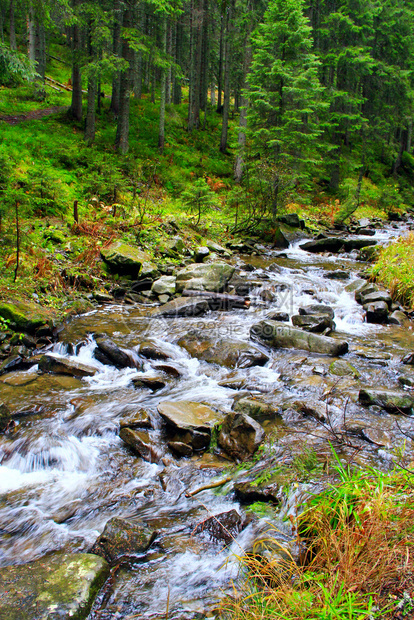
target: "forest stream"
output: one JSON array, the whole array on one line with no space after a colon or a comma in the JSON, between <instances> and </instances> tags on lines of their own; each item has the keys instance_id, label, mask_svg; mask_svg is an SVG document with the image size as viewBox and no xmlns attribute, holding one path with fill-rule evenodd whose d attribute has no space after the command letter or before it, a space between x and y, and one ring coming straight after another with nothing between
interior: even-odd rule
<instances>
[{"instance_id":1,"label":"forest stream","mask_svg":"<svg viewBox=\"0 0 414 620\"><path fill-rule=\"evenodd\" d=\"M90 552L110 518L120 517L156 533L148 549L113 564L111 573L98 594L88 617L92 620L147 618L191 619L212 616L219 597L240 577L239 559L269 527L269 517L261 518L248 511L249 501L234 485L259 479L264 467L275 468L278 463L290 463L305 450L313 449L321 462L329 458L331 442L341 456L388 469L402 450L411 451L411 419L399 412L390 413L378 406L366 407L358 397L360 390L373 388L403 393L414 379L414 367L400 364L403 356L414 351L413 325L379 325L365 322L364 309L355 299L355 288L366 263L357 261L357 252L342 254L314 254L304 251L298 241L282 252L266 248L257 256L233 256L230 260L249 287L250 307L212 311L200 317L148 317L149 307L137 304L107 304L66 324L48 354L77 361L95 369L95 375L81 379L62 375L39 374L37 366L0 377L1 400L12 410L22 412L14 432L0 436L0 566L25 564L48 554ZM331 339L348 342L349 352L338 358L296 349L271 349L256 341L253 345L269 359L264 365L233 368L194 357L182 343L192 332L213 340L251 343L250 328L276 311L291 316L311 304L323 304L333 309L335 326ZM245 466L239 466L212 444L208 450L181 457L169 448L166 426L158 411L159 403L187 401L206 404L222 418L242 399L262 403L264 411L260 421L266 432L265 448ZM302 494L319 486L311 480L279 489L272 501L274 534L282 543L294 548L288 515ZM106 334L118 346L136 356L139 368L117 368L95 359L96 334ZM135 425L147 439L151 455L148 461L137 456L119 436L120 426L141 415ZM397 223L377 231L370 238L385 243L409 230L410 223ZM234 510L241 516L218 532L209 527L208 518ZM162 377L156 390L136 381ZM156 354L144 357L140 344L150 342ZM221 480L222 485L191 495L192 491Z\"/></svg>"}]
</instances>

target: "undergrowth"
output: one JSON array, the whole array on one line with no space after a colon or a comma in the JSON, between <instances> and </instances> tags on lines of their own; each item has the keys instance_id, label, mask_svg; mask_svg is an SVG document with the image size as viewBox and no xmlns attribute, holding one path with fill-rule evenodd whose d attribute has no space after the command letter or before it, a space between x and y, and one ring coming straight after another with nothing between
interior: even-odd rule
<instances>
[{"instance_id":1,"label":"undergrowth","mask_svg":"<svg viewBox=\"0 0 414 620\"><path fill-rule=\"evenodd\" d=\"M377 260L370 270L371 276L388 288L394 300L414 309L414 234L410 233L407 237L403 237L390 245L382 249Z\"/></svg>"},{"instance_id":2,"label":"undergrowth","mask_svg":"<svg viewBox=\"0 0 414 620\"><path fill-rule=\"evenodd\" d=\"M220 610L220 617L230 620L268 620L272 619L297 620L360 620L364 618L407 619L414 616L414 486L413 473L397 468L389 473L371 469L352 469L342 466L338 458L336 472L341 479L339 484L330 485L322 492L310 497L299 508L297 517L292 519L296 548L295 560L286 550L282 553L275 552L265 555L254 552L241 559L244 575L240 586L235 584L233 595L226 598Z\"/></svg>"}]
</instances>

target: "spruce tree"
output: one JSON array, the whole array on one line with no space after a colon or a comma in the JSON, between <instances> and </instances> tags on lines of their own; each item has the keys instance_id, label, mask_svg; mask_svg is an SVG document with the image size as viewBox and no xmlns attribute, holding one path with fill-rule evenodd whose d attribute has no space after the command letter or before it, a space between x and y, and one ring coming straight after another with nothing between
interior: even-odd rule
<instances>
[{"instance_id":1,"label":"spruce tree","mask_svg":"<svg viewBox=\"0 0 414 620\"><path fill-rule=\"evenodd\" d=\"M317 116L323 110L322 91L317 75L319 63L312 51L313 44L310 25L304 14L302 0L270 0L263 22L257 27L252 36L253 57L247 81L248 85L247 95L249 100L248 121L249 133L254 153L261 158L261 169L266 162L272 171L273 194L272 199L272 217L274 218L280 203L281 193L286 186L285 177L297 182L298 177L306 173L307 164L315 157L315 139L321 132Z\"/></svg>"}]
</instances>

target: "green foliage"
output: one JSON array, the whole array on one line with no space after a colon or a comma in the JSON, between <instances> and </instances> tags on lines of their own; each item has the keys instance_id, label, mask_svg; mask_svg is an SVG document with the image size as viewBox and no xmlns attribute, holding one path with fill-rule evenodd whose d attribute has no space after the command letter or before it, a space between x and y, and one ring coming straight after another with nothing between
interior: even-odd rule
<instances>
[{"instance_id":1,"label":"green foliage","mask_svg":"<svg viewBox=\"0 0 414 620\"><path fill-rule=\"evenodd\" d=\"M32 63L28 60L26 56L19 52L10 49L5 43L0 40L0 85L10 85L18 83L22 81L30 81L34 79L36 75L35 69Z\"/></svg>"},{"instance_id":2,"label":"green foliage","mask_svg":"<svg viewBox=\"0 0 414 620\"><path fill-rule=\"evenodd\" d=\"M414 236L411 232L407 237L402 238L382 249L378 258L370 270L370 275L389 289L394 300L402 303L414 309Z\"/></svg>"},{"instance_id":3,"label":"green foliage","mask_svg":"<svg viewBox=\"0 0 414 620\"><path fill-rule=\"evenodd\" d=\"M213 209L218 209L220 206L220 202L216 194L211 189L204 178L198 178L189 188L182 192L181 197L182 202L185 204L190 211L196 211L197 217L195 224L197 227L200 222L202 214L204 214Z\"/></svg>"}]
</instances>

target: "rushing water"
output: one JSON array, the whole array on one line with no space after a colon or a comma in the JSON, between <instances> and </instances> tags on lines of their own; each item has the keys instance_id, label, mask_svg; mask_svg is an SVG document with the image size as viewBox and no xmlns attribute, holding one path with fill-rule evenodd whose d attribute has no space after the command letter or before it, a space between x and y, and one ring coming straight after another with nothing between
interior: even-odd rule
<instances>
[{"instance_id":1,"label":"rushing water","mask_svg":"<svg viewBox=\"0 0 414 620\"><path fill-rule=\"evenodd\" d=\"M365 265L351 255L318 256L302 251L296 242L283 255L269 251L265 257L243 257L254 268L245 278L256 282L249 311L213 312L201 319L148 319L145 309L128 306L106 306L76 319L65 329L52 354L72 358L97 368L96 376L81 380L66 377L38 376L36 367L19 374L17 382L0 383L1 397L13 410L26 413L14 434L0 437L0 565L24 563L55 551L88 551L111 517L122 515L159 531L157 543L148 554L120 568L98 598L90 616L94 619L165 616L168 607L170 617L193 617L209 609L219 594L240 573L236 557L251 544L264 522L252 521L228 548L193 532L197 524L210 515L234 509L243 512L231 493L231 482L218 493L209 490L187 499L184 494L222 473L226 461L208 454L176 461L167 450L163 430L156 408L162 400L188 400L204 402L224 412L231 410L237 391L218 384L232 373L228 369L194 359L176 344L179 337L194 327L218 338L248 339L250 326L276 308L295 315L299 307L313 303L326 303L334 309L337 334L350 342L350 352L346 357L361 373L359 385L397 386L398 363L405 352L414 349L414 335L409 329L365 324L362 308L344 288ZM282 400L286 395L319 398L323 392L333 388L338 379L326 372L331 360L299 351L273 351L267 366L235 371L243 380L247 394L274 394ZM104 366L94 358L94 332L106 332L119 345L130 350L149 337L162 347L181 376L156 393L135 389L130 379L142 375L157 376L156 362L146 360L142 371ZM141 408L148 410L154 426L149 435L162 458L157 465L135 457L118 437L120 417ZM356 381L344 377L334 405L340 407L356 391ZM392 416L377 416L378 427L390 433L395 429ZM349 270L351 279L344 281L326 278L327 273L338 269ZM375 233L378 240L385 241L405 228ZM390 449L371 451L370 458L386 460ZM351 398L348 406L351 414L365 415ZM392 436L395 448L406 439L395 432ZM303 436L289 441L303 445ZM287 441L279 447L282 454Z\"/></svg>"}]
</instances>

